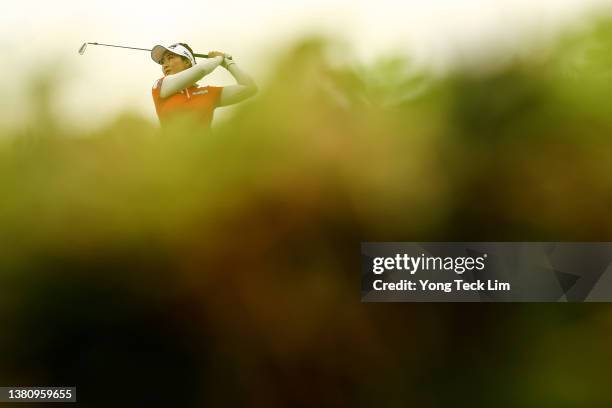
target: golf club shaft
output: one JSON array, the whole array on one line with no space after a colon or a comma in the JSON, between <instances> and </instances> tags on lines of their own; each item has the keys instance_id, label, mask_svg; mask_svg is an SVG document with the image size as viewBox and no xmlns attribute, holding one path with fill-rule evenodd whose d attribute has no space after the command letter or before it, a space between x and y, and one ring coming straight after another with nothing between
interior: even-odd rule
<instances>
[{"instance_id":1,"label":"golf club shaft","mask_svg":"<svg viewBox=\"0 0 612 408\"><path fill-rule=\"evenodd\" d=\"M147 51L151 51L151 49L138 48L134 47L123 46L107 44L100 43L94 42L88 42L87 44L104 46L120 48L130 49ZM199 54L193 53L194 57L204 58L208 58L208 54Z\"/></svg>"}]
</instances>

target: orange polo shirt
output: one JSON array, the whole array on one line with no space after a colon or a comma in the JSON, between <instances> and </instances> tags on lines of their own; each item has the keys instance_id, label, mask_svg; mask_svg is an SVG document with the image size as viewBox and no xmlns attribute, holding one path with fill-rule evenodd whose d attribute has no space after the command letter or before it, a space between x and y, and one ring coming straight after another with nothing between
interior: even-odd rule
<instances>
[{"instance_id":1,"label":"orange polo shirt","mask_svg":"<svg viewBox=\"0 0 612 408\"><path fill-rule=\"evenodd\" d=\"M194 115L198 121L207 127L210 127L213 117L214 109L218 107L223 87L206 86L202 87L194 85L166 98L161 98L160 95L161 86L164 78L160 78L154 84L152 90L152 95L157 115L162 125L168 120L178 114L189 113Z\"/></svg>"}]
</instances>

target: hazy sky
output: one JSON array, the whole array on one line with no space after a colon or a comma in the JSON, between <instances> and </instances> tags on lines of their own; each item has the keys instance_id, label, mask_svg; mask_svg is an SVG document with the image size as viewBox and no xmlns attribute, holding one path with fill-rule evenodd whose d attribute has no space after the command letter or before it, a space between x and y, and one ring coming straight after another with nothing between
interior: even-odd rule
<instances>
[{"instance_id":1,"label":"hazy sky","mask_svg":"<svg viewBox=\"0 0 612 408\"><path fill-rule=\"evenodd\" d=\"M155 115L150 93L151 84L162 75L159 66L151 61L147 52L90 46L83 57L76 52L84 41L119 44L144 48L181 41L188 42L197 53L218 50L230 52L245 69L256 77L265 76L267 59L278 49L303 33L321 32L339 35L348 41L361 59L375 63L377 57L398 50L409 52L422 60L440 65L459 53L474 52L480 48L505 47L511 49L521 32L548 33L557 25L594 6L610 4L607 0L380 0L373 1L347 0L287 0L283 2L269 0L165 1L134 2L114 0L77 1L61 0L50 2L39 0L20 0L3 9L0 15L0 46L12 57L4 67L0 85L9 98L0 98L0 108L5 116L4 121L18 122L26 116L24 81L28 74L47 70L62 86L55 96L54 107L67 123L88 127L104 123L118 111L129 107L154 120ZM219 85L232 83L231 77L220 70L202 82Z\"/></svg>"}]
</instances>

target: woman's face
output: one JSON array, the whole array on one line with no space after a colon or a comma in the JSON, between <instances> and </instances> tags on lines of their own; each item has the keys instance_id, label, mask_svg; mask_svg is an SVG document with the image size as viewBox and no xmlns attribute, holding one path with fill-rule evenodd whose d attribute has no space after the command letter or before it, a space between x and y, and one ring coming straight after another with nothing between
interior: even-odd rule
<instances>
[{"instance_id":1,"label":"woman's face","mask_svg":"<svg viewBox=\"0 0 612 408\"><path fill-rule=\"evenodd\" d=\"M161 62L162 66L162 70L165 76L175 74L184 70L191 66L190 62L183 58L178 55L171 52L165 52L162 57Z\"/></svg>"}]
</instances>

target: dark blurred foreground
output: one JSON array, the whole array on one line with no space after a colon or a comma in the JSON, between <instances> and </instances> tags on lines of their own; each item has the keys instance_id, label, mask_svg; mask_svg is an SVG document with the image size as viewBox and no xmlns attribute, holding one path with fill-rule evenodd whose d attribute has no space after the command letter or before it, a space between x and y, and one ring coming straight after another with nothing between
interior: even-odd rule
<instances>
[{"instance_id":1,"label":"dark blurred foreground","mask_svg":"<svg viewBox=\"0 0 612 408\"><path fill-rule=\"evenodd\" d=\"M81 406L384 406L601 407L610 405L612 310L606 305L489 305L360 304L360 241L612 241L612 160L612 34L608 20L594 24L591 32L564 36L547 53L526 57L494 70L459 69L442 79L414 69L406 59L391 59L371 68L333 69L326 64L324 44L314 41L293 48L273 72L274 83L208 135L184 122L164 131L128 114L94 135L66 137L43 111L35 125L0 139L0 323L0 385L76 385Z\"/></svg>"}]
</instances>

